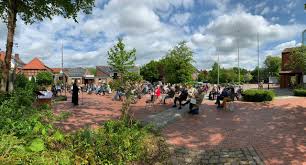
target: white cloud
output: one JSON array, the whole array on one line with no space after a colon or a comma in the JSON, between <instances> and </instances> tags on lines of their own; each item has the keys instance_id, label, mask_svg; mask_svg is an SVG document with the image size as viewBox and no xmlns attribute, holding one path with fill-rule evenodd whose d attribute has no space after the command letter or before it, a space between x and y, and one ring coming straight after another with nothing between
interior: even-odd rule
<instances>
[{"instance_id":1,"label":"white cloud","mask_svg":"<svg viewBox=\"0 0 306 165\"><path fill-rule=\"evenodd\" d=\"M187 23L191 16L191 13L186 12L186 13L175 14L170 18L170 22L172 22L174 24L179 25L183 25Z\"/></svg>"}]
</instances>

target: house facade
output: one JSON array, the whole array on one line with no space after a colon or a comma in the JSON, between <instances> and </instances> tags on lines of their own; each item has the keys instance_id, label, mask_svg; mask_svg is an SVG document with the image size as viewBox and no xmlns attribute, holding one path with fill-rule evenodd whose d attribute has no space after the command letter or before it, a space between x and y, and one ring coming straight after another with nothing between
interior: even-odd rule
<instances>
[{"instance_id":1,"label":"house facade","mask_svg":"<svg viewBox=\"0 0 306 165\"><path fill-rule=\"evenodd\" d=\"M282 58L281 71L279 72L280 78L280 88L288 88L293 86L294 85L299 84L303 84L303 71L299 70L292 70L289 68L290 62L290 57L294 48L287 48L283 50L282 54Z\"/></svg>"},{"instance_id":2,"label":"house facade","mask_svg":"<svg viewBox=\"0 0 306 165\"><path fill-rule=\"evenodd\" d=\"M32 78L37 76L38 73L43 72L48 72L53 73L51 68L50 68L43 63L40 59L36 58L34 58L34 59L30 61L30 62L26 64L22 67L20 72L24 74L24 75L30 79L32 79Z\"/></svg>"}]
</instances>

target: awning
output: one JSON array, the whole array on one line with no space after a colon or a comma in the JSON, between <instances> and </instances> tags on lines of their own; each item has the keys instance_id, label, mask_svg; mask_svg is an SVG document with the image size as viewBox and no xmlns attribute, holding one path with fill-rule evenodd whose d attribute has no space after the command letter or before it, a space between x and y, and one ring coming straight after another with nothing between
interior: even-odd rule
<instances>
[{"instance_id":1,"label":"awning","mask_svg":"<svg viewBox=\"0 0 306 165\"><path fill-rule=\"evenodd\" d=\"M303 72L295 71L280 71L279 74L282 75L292 75L299 74L303 74Z\"/></svg>"}]
</instances>

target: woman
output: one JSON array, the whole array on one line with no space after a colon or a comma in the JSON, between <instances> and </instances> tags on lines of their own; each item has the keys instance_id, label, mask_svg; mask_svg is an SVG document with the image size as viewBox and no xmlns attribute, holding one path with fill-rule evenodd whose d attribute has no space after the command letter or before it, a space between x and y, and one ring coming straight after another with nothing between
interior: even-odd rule
<instances>
[{"instance_id":1,"label":"woman","mask_svg":"<svg viewBox=\"0 0 306 165\"><path fill-rule=\"evenodd\" d=\"M78 87L76 82L74 82L72 92L72 102L75 106L78 105L78 99L79 87Z\"/></svg>"}]
</instances>

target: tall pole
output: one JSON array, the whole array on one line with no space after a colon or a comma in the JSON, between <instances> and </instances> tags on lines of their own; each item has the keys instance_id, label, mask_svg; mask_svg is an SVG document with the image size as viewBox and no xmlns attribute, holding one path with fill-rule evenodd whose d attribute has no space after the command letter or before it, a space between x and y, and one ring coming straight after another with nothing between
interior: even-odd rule
<instances>
[{"instance_id":1,"label":"tall pole","mask_svg":"<svg viewBox=\"0 0 306 165\"><path fill-rule=\"evenodd\" d=\"M260 65L259 67L260 63L259 65L260 58L259 51L259 34L257 31L257 53L258 57L257 62L258 62L257 66L258 68L257 73L258 71L257 75L258 73L258 86L260 83Z\"/></svg>"},{"instance_id":2,"label":"tall pole","mask_svg":"<svg viewBox=\"0 0 306 165\"><path fill-rule=\"evenodd\" d=\"M218 67L217 71L218 75L217 84L219 85L220 69L219 57L219 53L217 48L218 63Z\"/></svg>"},{"instance_id":3,"label":"tall pole","mask_svg":"<svg viewBox=\"0 0 306 165\"><path fill-rule=\"evenodd\" d=\"M63 82L65 94L66 97L66 89L67 91L66 86L66 78L64 72L63 68L64 70L63 64L63 60L64 62L63 57L63 42L60 43L62 43L61 46L61 52L62 56L61 61L62 59L61 63L61 67L63 79Z\"/></svg>"},{"instance_id":4,"label":"tall pole","mask_svg":"<svg viewBox=\"0 0 306 165\"><path fill-rule=\"evenodd\" d=\"M239 40L240 40L239 33L239 28L238 30L238 34L237 38L238 36L237 41L237 46L238 60L238 82L240 86L240 58L239 51L240 47L239 49L240 46L239 43L240 45Z\"/></svg>"}]
</instances>

